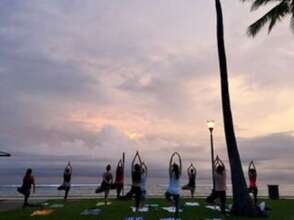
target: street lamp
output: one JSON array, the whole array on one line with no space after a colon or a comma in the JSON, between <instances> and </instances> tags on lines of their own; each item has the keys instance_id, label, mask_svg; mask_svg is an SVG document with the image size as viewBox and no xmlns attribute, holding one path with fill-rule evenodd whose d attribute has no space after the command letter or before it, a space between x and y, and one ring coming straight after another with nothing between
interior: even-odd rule
<instances>
[{"instance_id":1,"label":"street lamp","mask_svg":"<svg viewBox=\"0 0 294 220\"><path fill-rule=\"evenodd\" d=\"M213 187L213 191L215 190L215 186L214 171L214 152L213 137L213 131L215 123L214 120L209 120L208 119L207 124L210 134L210 138L211 152L211 156L212 172Z\"/></svg>"}]
</instances>

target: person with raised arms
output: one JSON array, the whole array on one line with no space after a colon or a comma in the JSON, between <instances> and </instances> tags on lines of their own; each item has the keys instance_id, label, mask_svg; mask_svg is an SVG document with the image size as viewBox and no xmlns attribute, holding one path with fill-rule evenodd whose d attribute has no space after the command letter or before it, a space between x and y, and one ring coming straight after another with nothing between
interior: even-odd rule
<instances>
[{"instance_id":1,"label":"person with raised arms","mask_svg":"<svg viewBox=\"0 0 294 220\"><path fill-rule=\"evenodd\" d=\"M174 152L176 153L173 153L170 159L169 166L169 183L166 193L165 191L165 196L168 201L172 202L175 206L175 218L178 218L179 212L180 191L180 179L182 171L182 165L181 158L179 154L180 153ZM177 164L174 160L175 157L178 157L178 162Z\"/></svg>"},{"instance_id":2,"label":"person with raised arms","mask_svg":"<svg viewBox=\"0 0 294 220\"><path fill-rule=\"evenodd\" d=\"M107 205L108 195L109 197L109 192L113 183L113 177L111 171L111 166L109 163L106 167L106 171L103 173L102 178L103 178L100 187L97 188L95 192L98 193L104 192L104 197L105 205Z\"/></svg>"},{"instance_id":3,"label":"person with raised arms","mask_svg":"<svg viewBox=\"0 0 294 220\"><path fill-rule=\"evenodd\" d=\"M131 170L132 174L132 185L130 191L122 198L125 199L130 199L134 197L135 199L135 205L136 213L139 209L140 202L141 196L141 186L142 168L142 162L140 156L138 152L137 151L132 162L132 166ZM136 163L136 158L139 161L137 162Z\"/></svg>"},{"instance_id":4,"label":"person with raised arms","mask_svg":"<svg viewBox=\"0 0 294 220\"><path fill-rule=\"evenodd\" d=\"M191 162L191 165L187 168L187 172L189 180L188 184L182 187L183 190L190 190L191 194L191 197L194 198L195 189L196 185L196 179L197 171L193 164Z\"/></svg>"},{"instance_id":5,"label":"person with raised arms","mask_svg":"<svg viewBox=\"0 0 294 220\"><path fill-rule=\"evenodd\" d=\"M256 205L257 203L257 198L258 190L256 182L257 178L257 172L253 161L251 161L249 165L248 171L249 183L249 189L248 189L250 193L252 193L254 197L254 201Z\"/></svg>"},{"instance_id":6,"label":"person with raised arms","mask_svg":"<svg viewBox=\"0 0 294 220\"><path fill-rule=\"evenodd\" d=\"M213 203L215 200L219 198L221 203L221 207L220 207L223 214L225 214L226 193L226 171L224 163L220 160L218 156L217 156L214 162L214 173L215 187L213 191L209 197L207 197L206 201L209 203Z\"/></svg>"},{"instance_id":7,"label":"person with raised arms","mask_svg":"<svg viewBox=\"0 0 294 220\"><path fill-rule=\"evenodd\" d=\"M121 198L121 194L124 184L124 168L122 160L119 160L118 165L117 163L116 174L115 181L113 187L115 190L116 188L117 195L117 199L120 199Z\"/></svg>"},{"instance_id":8,"label":"person with raised arms","mask_svg":"<svg viewBox=\"0 0 294 220\"><path fill-rule=\"evenodd\" d=\"M141 169L141 177L140 188L141 192L140 201L140 207L143 207L144 205L144 204L146 197L146 184L148 172L148 169L145 163L143 161Z\"/></svg>"},{"instance_id":9,"label":"person with raised arms","mask_svg":"<svg viewBox=\"0 0 294 220\"><path fill-rule=\"evenodd\" d=\"M60 190L64 190L65 191L64 200L67 200L68 194L70 190L71 186L72 167L69 161L67 165L65 168L63 176L63 181L62 185L61 185L56 189Z\"/></svg>"},{"instance_id":10,"label":"person with raised arms","mask_svg":"<svg viewBox=\"0 0 294 220\"><path fill-rule=\"evenodd\" d=\"M29 206L28 200L30 196L31 190L32 185L33 187L33 193L35 193L35 180L33 175L32 174L32 169L30 168L28 169L27 169L24 177L23 178L22 186L17 188L17 191L22 194L24 195L24 201L23 206L24 208L28 206Z\"/></svg>"}]
</instances>

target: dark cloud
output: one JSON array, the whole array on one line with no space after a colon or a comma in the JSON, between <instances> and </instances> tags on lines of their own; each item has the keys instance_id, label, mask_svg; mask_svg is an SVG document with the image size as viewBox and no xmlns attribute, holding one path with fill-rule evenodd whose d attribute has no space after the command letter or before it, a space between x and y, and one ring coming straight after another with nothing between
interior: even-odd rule
<instances>
[{"instance_id":1,"label":"dark cloud","mask_svg":"<svg viewBox=\"0 0 294 220\"><path fill-rule=\"evenodd\" d=\"M293 131L289 131L287 132L283 132L270 134L265 136L250 138L240 140L239 148L242 153L244 160L249 161L253 160L260 161L269 161L280 160L284 163L286 160L290 162L292 159L292 155L294 155L294 138Z\"/></svg>"}]
</instances>

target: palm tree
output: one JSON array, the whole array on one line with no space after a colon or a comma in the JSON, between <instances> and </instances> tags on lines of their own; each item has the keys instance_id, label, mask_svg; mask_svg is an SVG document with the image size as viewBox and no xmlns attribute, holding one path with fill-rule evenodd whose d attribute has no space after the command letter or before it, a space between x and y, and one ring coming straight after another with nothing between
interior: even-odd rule
<instances>
[{"instance_id":1,"label":"palm tree","mask_svg":"<svg viewBox=\"0 0 294 220\"><path fill-rule=\"evenodd\" d=\"M291 20L290 25L292 30L294 31L294 0L254 0L251 7L251 11L257 10L260 6L263 6L270 3L278 2L275 6L264 15L255 22L248 27L248 34L253 37L263 28L265 24L269 23L268 29L268 33L270 33L273 27L275 26L276 22L281 20L287 16L287 15L291 15ZM250 1L248 0L241 0L244 1Z\"/></svg>"},{"instance_id":2,"label":"palm tree","mask_svg":"<svg viewBox=\"0 0 294 220\"><path fill-rule=\"evenodd\" d=\"M230 104L229 87L228 78L226 57L224 41L223 18L221 5L220 0L215 0L217 19L217 39L218 49L219 63L221 86L222 103L223 113L224 127L227 146L228 155L230 164L231 172L231 177L233 189L233 202L232 213L239 216L256 216L256 209L250 196L247 187L241 163L240 157L237 146L234 129L231 108Z\"/></svg>"}]
</instances>

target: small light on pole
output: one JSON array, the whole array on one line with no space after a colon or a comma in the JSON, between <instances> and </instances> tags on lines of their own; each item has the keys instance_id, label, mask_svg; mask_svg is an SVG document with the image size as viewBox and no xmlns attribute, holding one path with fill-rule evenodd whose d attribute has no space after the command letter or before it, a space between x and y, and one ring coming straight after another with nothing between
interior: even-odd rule
<instances>
[{"instance_id":1,"label":"small light on pole","mask_svg":"<svg viewBox=\"0 0 294 220\"><path fill-rule=\"evenodd\" d=\"M214 120L208 120L207 123L208 128L210 132L210 138L211 152L211 156L212 172L213 188L213 192L215 188L214 170L214 152L213 137L213 131L215 123Z\"/></svg>"},{"instance_id":2,"label":"small light on pole","mask_svg":"<svg viewBox=\"0 0 294 220\"><path fill-rule=\"evenodd\" d=\"M212 132L214 128L215 123L214 120L209 120L207 121L207 125L208 127L210 132Z\"/></svg>"}]
</instances>

